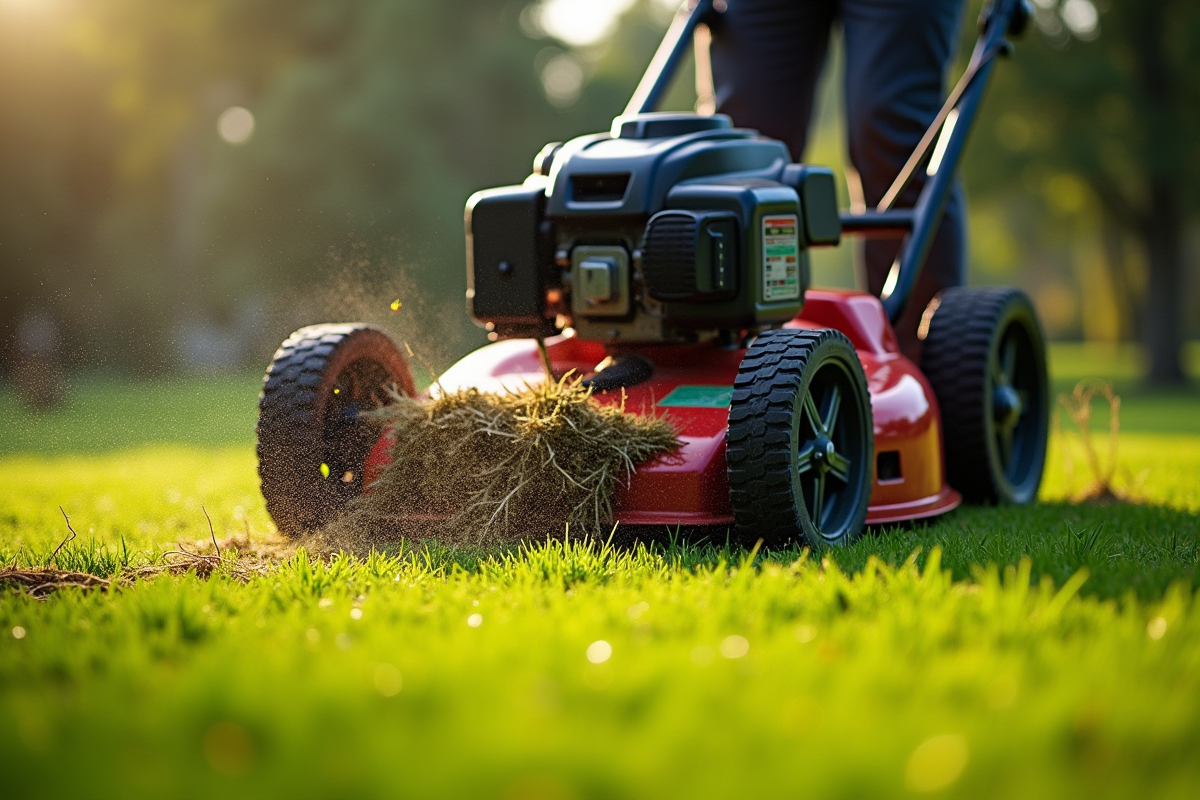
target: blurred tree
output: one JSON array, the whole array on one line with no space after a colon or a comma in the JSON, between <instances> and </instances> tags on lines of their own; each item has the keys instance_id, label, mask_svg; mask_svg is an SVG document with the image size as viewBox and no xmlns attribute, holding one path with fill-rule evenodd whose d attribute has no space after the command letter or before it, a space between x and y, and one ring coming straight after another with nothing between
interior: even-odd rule
<instances>
[{"instance_id":1,"label":"blurred tree","mask_svg":"<svg viewBox=\"0 0 1200 800\"><path fill-rule=\"evenodd\" d=\"M284 300L272 336L281 337L287 327L314 321L311 315L336 313L387 322L433 360L445 363L481 338L464 313L463 206L470 193L481 188L520 181L529 173L532 157L546 141L579 133L580 106L559 109L551 100L545 70L553 59L574 58L565 46L535 32L536 38L522 34L521 17L526 4L477 0L431 3L415 0L309 0L298 7L298 53L251 104L259 119L254 140L241 149L226 149L214 156L220 183L208 198L204 257L215 263L226 297L260 292ZM392 317L386 310L393 297L402 299L404 311Z\"/></svg>"},{"instance_id":2,"label":"blurred tree","mask_svg":"<svg viewBox=\"0 0 1200 800\"><path fill-rule=\"evenodd\" d=\"M1200 208L1200 153L1193 144L1200 139L1200 6L1189 0L1112 0L1111 4L1084 0L1036 0L1035 22L1040 33L1021 43L1016 58L999 70L982 127L992 139L992 147L978 148L969 165L973 185L988 190L1012 185L1013 174L1023 175L1023 187L1039 191L1047 205L1078 212L1091 195L1104 218L1092 231L1108 255L1109 273L1118 306L1138 291L1124 243L1126 236L1144 252L1147 272L1142 312L1136 315L1150 359L1147 381L1168 386L1184 382L1181 354L1185 334L1186 228Z\"/></svg>"},{"instance_id":3,"label":"blurred tree","mask_svg":"<svg viewBox=\"0 0 1200 800\"><path fill-rule=\"evenodd\" d=\"M352 313L343 300L350 295L386 309L381 291L430 298L432 316L420 322L438 356L450 357L477 338L463 312L462 207L471 190L522 179L543 141L576 133L579 105L550 103L544 67L550 54L571 55L562 43L522 34L520 19L529 2L381 0L61 0L53 22L36 29L0 24L0 335L10 346L20 314L44 309L61 324L75 363L151 369L171 365L192 320L235 315L249 297L251 315L289 324L315 321L300 314ZM258 120L254 135L237 148L217 136L218 116L231 105L246 106ZM7 364L8 346L0 348L0 368ZM249 356L260 363L270 350Z\"/></svg>"},{"instance_id":4,"label":"blurred tree","mask_svg":"<svg viewBox=\"0 0 1200 800\"><path fill-rule=\"evenodd\" d=\"M112 169L108 156L117 134L105 117L103 80L85 70L83 62L59 33L57 20L14 4L0 4L0 368L12 368L19 350L17 332L26 317L52 318L51 304L78 301L70 275L78 275L85 283L94 278L87 271L96 229L111 189Z\"/></svg>"},{"instance_id":5,"label":"blurred tree","mask_svg":"<svg viewBox=\"0 0 1200 800\"><path fill-rule=\"evenodd\" d=\"M0 3L0 370L9 371L18 322L30 315L52 319L74 364L159 368L178 364L191 329L249 324L258 341L239 356L259 364L288 328L324 317L362 316L389 323L434 361L445 362L480 339L463 314L462 205L472 190L522 180L542 143L607 128L631 92L667 25L669 1L637 0L627 8L613 37L581 47L557 40L540 25L537 0L174 0L58 0L54 3ZM1017 58L1000 70L978 134L992 140L970 148L966 172L975 209L984 211L972 248L986 250L994 274L1008 280L1069 261L1096 263L1108 251L1118 300L1143 292L1135 264L1150 263L1142 327L1155 357L1152 378L1166 383L1179 378L1184 229L1199 205L1195 67L1199 10L1180 0L1143 4L1125 0L1037 0L1041 38L1023 43ZM253 126L241 140L218 136L218 118L234 106L249 109ZM693 101L690 69L682 71L666 107L689 108ZM837 145L817 142L818 159L833 162ZM994 208L1014 209L1015 227L994 218ZM386 310L396 296L406 303L400 315ZM1099 241L1078 258L1078 240ZM209 342L233 353L232 337ZM1019 261L1023 273L999 274ZM1059 223L1070 214L1077 230Z\"/></svg>"},{"instance_id":6,"label":"blurred tree","mask_svg":"<svg viewBox=\"0 0 1200 800\"><path fill-rule=\"evenodd\" d=\"M274 0L157 3L152 0L61 0L52 4L0 4L0 187L0 368L11 368L12 344L19 319L28 314L48 315L63 330L68 360L78 365L156 370L171 366L170 334L178 284L169 266L173 171L182 135L204 115L199 99L213 83L233 78L253 86L263 81L289 48L285 3Z\"/></svg>"}]
</instances>

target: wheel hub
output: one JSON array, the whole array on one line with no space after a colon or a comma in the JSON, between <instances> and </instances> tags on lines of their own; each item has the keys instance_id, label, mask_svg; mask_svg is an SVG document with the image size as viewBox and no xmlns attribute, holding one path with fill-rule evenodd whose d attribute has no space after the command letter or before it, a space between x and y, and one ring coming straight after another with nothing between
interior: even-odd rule
<instances>
[{"instance_id":1,"label":"wheel hub","mask_svg":"<svg viewBox=\"0 0 1200 800\"><path fill-rule=\"evenodd\" d=\"M1010 385L1000 385L993 391L993 416L996 424L1004 428L1012 427L1018 422L1023 410L1023 405L1019 393Z\"/></svg>"},{"instance_id":2,"label":"wheel hub","mask_svg":"<svg viewBox=\"0 0 1200 800\"><path fill-rule=\"evenodd\" d=\"M827 472L830 468L830 461L836 459L837 454L836 449L832 441L823 435L817 438L813 443L811 457L815 466L823 472Z\"/></svg>"}]
</instances>

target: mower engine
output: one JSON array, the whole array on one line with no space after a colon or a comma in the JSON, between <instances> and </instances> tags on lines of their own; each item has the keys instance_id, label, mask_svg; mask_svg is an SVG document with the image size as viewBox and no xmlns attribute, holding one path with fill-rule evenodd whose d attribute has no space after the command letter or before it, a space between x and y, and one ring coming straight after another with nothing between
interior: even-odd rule
<instances>
[{"instance_id":1,"label":"mower engine","mask_svg":"<svg viewBox=\"0 0 1200 800\"><path fill-rule=\"evenodd\" d=\"M841 234L833 173L827 168L793 164L785 144L736 127L723 115L644 113L616 118L610 134L595 134L545 146L534 162L534 173L521 185L486 190L471 196L466 209L469 313L493 338L543 338L572 327L579 338L610 343L694 341L705 331L731 336L783 324L799 315L809 281L808 247L837 244Z\"/></svg>"}]
</instances>

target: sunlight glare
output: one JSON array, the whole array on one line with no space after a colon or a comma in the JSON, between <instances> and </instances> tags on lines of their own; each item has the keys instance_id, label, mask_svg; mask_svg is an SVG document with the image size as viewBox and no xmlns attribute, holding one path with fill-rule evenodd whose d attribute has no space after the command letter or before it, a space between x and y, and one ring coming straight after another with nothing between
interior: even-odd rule
<instances>
[{"instance_id":1,"label":"sunlight glare","mask_svg":"<svg viewBox=\"0 0 1200 800\"><path fill-rule=\"evenodd\" d=\"M1094 39L1098 35L1099 17L1098 10L1091 0L1067 0L1062 5L1060 13L1063 21L1073 34L1084 41Z\"/></svg>"},{"instance_id":2,"label":"sunlight glare","mask_svg":"<svg viewBox=\"0 0 1200 800\"><path fill-rule=\"evenodd\" d=\"M918 746L909 757L906 770L906 783L909 789L915 792L933 792L944 788L955 782L963 773L969 758L969 748L964 737L957 734L944 734L929 738Z\"/></svg>"},{"instance_id":3,"label":"sunlight glare","mask_svg":"<svg viewBox=\"0 0 1200 800\"><path fill-rule=\"evenodd\" d=\"M563 53L550 58L543 68L540 75L546 96L552 105L562 108L569 107L578 99L584 82L584 71L576 58L568 53Z\"/></svg>"},{"instance_id":4,"label":"sunlight glare","mask_svg":"<svg viewBox=\"0 0 1200 800\"><path fill-rule=\"evenodd\" d=\"M45 14L55 10L60 4L60 0L0 0L0 11L10 11L16 14Z\"/></svg>"},{"instance_id":5,"label":"sunlight glare","mask_svg":"<svg viewBox=\"0 0 1200 800\"><path fill-rule=\"evenodd\" d=\"M221 138L229 144L238 145L244 144L252 137L255 127L255 120L253 114L246 108L239 106L232 106L221 113L217 121L218 132Z\"/></svg>"},{"instance_id":6,"label":"sunlight glare","mask_svg":"<svg viewBox=\"0 0 1200 800\"><path fill-rule=\"evenodd\" d=\"M387 663L379 663L374 671L373 681L376 689L383 697L392 697L400 693L403 687L403 678L401 672L394 665Z\"/></svg>"},{"instance_id":7,"label":"sunlight glare","mask_svg":"<svg viewBox=\"0 0 1200 800\"><path fill-rule=\"evenodd\" d=\"M613 650L611 644L604 640L597 640L588 647L586 653L588 661L594 664L600 664L608 661L612 654Z\"/></svg>"},{"instance_id":8,"label":"sunlight glare","mask_svg":"<svg viewBox=\"0 0 1200 800\"><path fill-rule=\"evenodd\" d=\"M719 649L722 656L728 659L736 659L744 657L748 652L751 646L745 637L738 635L730 635L723 640Z\"/></svg>"},{"instance_id":9,"label":"sunlight glare","mask_svg":"<svg viewBox=\"0 0 1200 800\"><path fill-rule=\"evenodd\" d=\"M538 22L547 33L572 46L586 46L594 44L611 35L621 14L633 5L633 0L544 0L539 9Z\"/></svg>"}]
</instances>

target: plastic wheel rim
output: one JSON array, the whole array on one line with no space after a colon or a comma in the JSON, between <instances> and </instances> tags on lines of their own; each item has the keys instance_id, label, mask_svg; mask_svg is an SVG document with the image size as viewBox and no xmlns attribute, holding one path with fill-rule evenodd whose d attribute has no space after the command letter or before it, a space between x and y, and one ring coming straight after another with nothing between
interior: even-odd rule
<instances>
[{"instance_id":1,"label":"plastic wheel rim","mask_svg":"<svg viewBox=\"0 0 1200 800\"><path fill-rule=\"evenodd\" d=\"M370 358L360 358L345 366L337 375L326 399L323 442L324 462L329 468L331 479L357 487L361 482L359 464L374 443L379 431L377 425L364 425L360 415L384 406L387 402L386 394L381 388L392 382L390 375L383 365Z\"/></svg>"},{"instance_id":2,"label":"plastic wheel rim","mask_svg":"<svg viewBox=\"0 0 1200 800\"><path fill-rule=\"evenodd\" d=\"M1018 318L1004 326L991 353L986 386L991 440L1001 473L1017 497L1029 492L1031 480L1038 471L1036 467L1040 461L1044 438L1042 421L1046 418L1044 379L1032 337Z\"/></svg>"},{"instance_id":3,"label":"plastic wheel rim","mask_svg":"<svg viewBox=\"0 0 1200 800\"><path fill-rule=\"evenodd\" d=\"M871 454L864 454L862 430L864 410L860 407L849 370L840 360L831 359L819 364L797 397L792 420L792 477L795 497L803 503L812 526L824 541L833 542L843 538L852 524L863 499L862 470L869 466Z\"/></svg>"}]
</instances>

